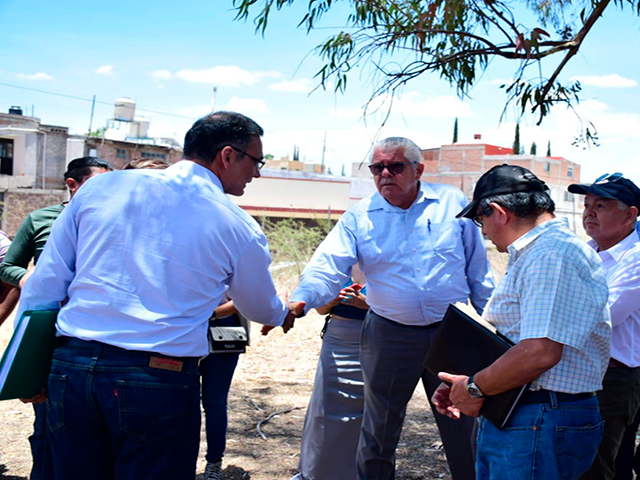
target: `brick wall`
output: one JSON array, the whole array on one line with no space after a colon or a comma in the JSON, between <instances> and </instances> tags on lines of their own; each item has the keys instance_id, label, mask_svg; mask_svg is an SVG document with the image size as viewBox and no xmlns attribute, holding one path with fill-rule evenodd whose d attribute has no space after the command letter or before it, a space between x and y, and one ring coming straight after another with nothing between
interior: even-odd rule
<instances>
[{"instance_id":1,"label":"brick wall","mask_svg":"<svg viewBox=\"0 0 640 480\"><path fill-rule=\"evenodd\" d=\"M13 237L24 220L29 213L37 209L52 205L61 203L67 200L68 194L66 190L9 190L2 194L3 198L2 209L2 230L7 233L10 237Z\"/></svg>"}]
</instances>

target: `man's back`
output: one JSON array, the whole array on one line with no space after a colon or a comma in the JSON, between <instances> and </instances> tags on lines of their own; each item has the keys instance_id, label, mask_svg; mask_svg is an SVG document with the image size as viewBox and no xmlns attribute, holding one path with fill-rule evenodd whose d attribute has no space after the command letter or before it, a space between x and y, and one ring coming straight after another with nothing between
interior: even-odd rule
<instances>
[{"instance_id":1,"label":"man's back","mask_svg":"<svg viewBox=\"0 0 640 480\"><path fill-rule=\"evenodd\" d=\"M42 257L52 269L69 280L69 303L60 311L57 328L62 335L98 341L119 347L179 356L201 356L207 353L206 332L207 320L229 286L233 289L232 276L242 258L266 254L266 241L254 221L231 203L222 190L219 180L208 170L192 162L181 162L164 171L134 170L118 172L95 179L77 195L60 218L52 237L67 238L52 247L58 250ZM252 308L239 297L240 307L245 311ZM273 290L273 284L265 279L265 288Z\"/></svg>"}]
</instances>

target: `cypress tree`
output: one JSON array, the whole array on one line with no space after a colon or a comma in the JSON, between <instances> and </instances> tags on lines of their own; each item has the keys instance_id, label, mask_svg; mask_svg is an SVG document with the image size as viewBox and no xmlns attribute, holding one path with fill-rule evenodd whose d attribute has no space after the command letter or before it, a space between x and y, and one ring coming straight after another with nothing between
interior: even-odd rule
<instances>
[{"instance_id":1,"label":"cypress tree","mask_svg":"<svg viewBox=\"0 0 640 480\"><path fill-rule=\"evenodd\" d=\"M549 139L548 143L546 156L549 157L553 156L551 154L551 150L550 141Z\"/></svg>"},{"instance_id":2,"label":"cypress tree","mask_svg":"<svg viewBox=\"0 0 640 480\"><path fill-rule=\"evenodd\" d=\"M456 116L454 124L453 139L452 143L455 144L457 141L458 143L458 119Z\"/></svg>"},{"instance_id":3,"label":"cypress tree","mask_svg":"<svg viewBox=\"0 0 640 480\"><path fill-rule=\"evenodd\" d=\"M532 155L536 155L537 153L537 145L535 141L531 143L530 154Z\"/></svg>"},{"instance_id":4,"label":"cypress tree","mask_svg":"<svg viewBox=\"0 0 640 480\"><path fill-rule=\"evenodd\" d=\"M513 153L517 155L521 153L520 134L519 123L517 123L516 126L515 130L515 134L513 146Z\"/></svg>"}]
</instances>

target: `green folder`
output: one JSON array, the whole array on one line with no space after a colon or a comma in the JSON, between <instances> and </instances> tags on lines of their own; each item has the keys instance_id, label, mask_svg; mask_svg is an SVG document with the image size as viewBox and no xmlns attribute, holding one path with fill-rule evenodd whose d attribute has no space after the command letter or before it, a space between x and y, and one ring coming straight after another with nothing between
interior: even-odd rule
<instances>
[{"instance_id":1,"label":"green folder","mask_svg":"<svg viewBox=\"0 0 640 480\"><path fill-rule=\"evenodd\" d=\"M58 310L32 310L24 312L15 327L13 335L0 361L0 400L4 400L20 398L30 398L38 394L46 386L51 367L56 330L55 326Z\"/></svg>"}]
</instances>

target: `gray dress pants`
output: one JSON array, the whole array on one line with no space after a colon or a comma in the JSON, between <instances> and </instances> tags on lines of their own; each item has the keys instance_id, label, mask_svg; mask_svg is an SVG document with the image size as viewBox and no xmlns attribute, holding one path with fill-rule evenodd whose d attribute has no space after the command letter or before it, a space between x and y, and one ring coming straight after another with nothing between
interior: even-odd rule
<instances>
[{"instance_id":1,"label":"gray dress pants","mask_svg":"<svg viewBox=\"0 0 640 480\"><path fill-rule=\"evenodd\" d=\"M369 310L362 329L360 357L365 386L365 403L362 428L357 453L357 466L358 480L390 480L395 478L395 452L401 433L407 405L421 378L429 399L440 383L439 379L423 367L423 361L438 327L406 326L384 318ZM438 414L432 406L444 447L453 480L475 480L475 419L463 415L458 422Z\"/></svg>"}]
</instances>

